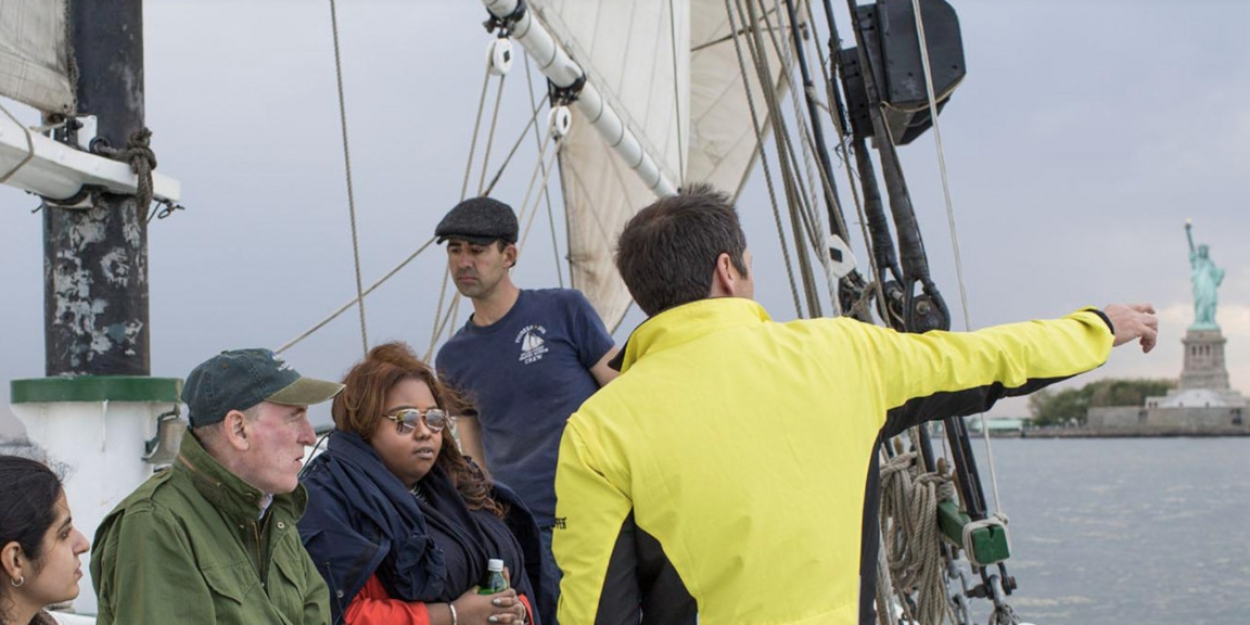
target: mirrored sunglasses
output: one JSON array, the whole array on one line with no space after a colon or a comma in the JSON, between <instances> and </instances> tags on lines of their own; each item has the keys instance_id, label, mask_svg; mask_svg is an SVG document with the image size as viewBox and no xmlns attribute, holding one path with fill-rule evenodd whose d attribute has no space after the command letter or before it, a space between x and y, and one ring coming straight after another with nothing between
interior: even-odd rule
<instances>
[{"instance_id":1,"label":"mirrored sunglasses","mask_svg":"<svg viewBox=\"0 0 1250 625\"><path fill-rule=\"evenodd\" d=\"M423 421L431 433L440 433L447 425L451 418L444 409L432 408L423 411L416 409L405 409L389 415L383 415L387 418L396 422L398 432L402 435L411 434L416 428L419 421Z\"/></svg>"}]
</instances>

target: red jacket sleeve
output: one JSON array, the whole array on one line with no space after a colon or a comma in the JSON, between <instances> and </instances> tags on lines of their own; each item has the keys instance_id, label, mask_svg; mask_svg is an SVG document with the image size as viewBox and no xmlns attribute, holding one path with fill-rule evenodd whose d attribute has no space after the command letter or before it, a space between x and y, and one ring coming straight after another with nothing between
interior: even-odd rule
<instances>
[{"instance_id":1,"label":"red jacket sleeve","mask_svg":"<svg viewBox=\"0 0 1250 625\"><path fill-rule=\"evenodd\" d=\"M376 575L372 575L362 589L353 599L345 611L345 621L347 625L430 625L429 611L425 603L409 602L390 598Z\"/></svg>"},{"instance_id":2,"label":"red jacket sleeve","mask_svg":"<svg viewBox=\"0 0 1250 625\"><path fill-rule=\"evenodd\" d=\"M425 603L391 599L375 573L370 577L366 584L346 608L345 615L346 625L431 625L429 610ZM526 621L533 624L534 608L526 595L518 595L528 613Z\"/></svg>"}]
</instances>

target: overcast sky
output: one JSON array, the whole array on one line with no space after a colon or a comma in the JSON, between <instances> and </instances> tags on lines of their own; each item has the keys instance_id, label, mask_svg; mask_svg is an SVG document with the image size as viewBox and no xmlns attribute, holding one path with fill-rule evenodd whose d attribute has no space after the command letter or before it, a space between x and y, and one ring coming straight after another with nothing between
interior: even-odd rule
<instances>
[{"instance_id":1,"label":"overcast sky","mask_svg":"<svg viewBox=\"0 0 1250 625\"><path fill-rule=\"evenodd\" d=\"M958 3L969 72L941 119L974 327L1061 314L1082 306L1124 301L1151 301L1161 310L1161 347L1148 356L1121 348L1104 368L1088 376L1177 376L1181 365L1180 338L1193 318L1183 221L1194 218L1196 239L1211 245L1213 260L1227 271L1218 307L1234 386L1250 392L1250 217L1243 207L1250 190L1250 5L1238 2L964 1ZM186 210L149 227L152 374L182 378L194 365L223 348L281 345L354 296L354 282L328 2L294 1L253 2L148 0L145 14L147 118L162 171L182 181ZM364 280L370 283L419 246L459 194L483 72L485 10L474 0L338 3ZM0 258L6 291L0 302L0 380L43 376L42 225L31 196L0 188ZM370 341L404 339L425 350L443 274L442 249L432 248L367 302ZM905 165L937 282L953 307L960 300L933 143L928 137L904 148ZM778 320L795 318L761 176L754 175L739 203L756 263L758 297ZM292 362L307 375L337 378L361 355L359 326L353 311L288 353ZM541 219L515 277L523 287L552 287L556 283L549 233ZM508 146L526 119L528 100L520 64L506 90L498 144ZM514 168L496 195L518 206L533 160ZM621 326L618 341L641 319L635 311ZM1024 412L1019 402L1001 410Z\"/></svg>"}]
</instances>

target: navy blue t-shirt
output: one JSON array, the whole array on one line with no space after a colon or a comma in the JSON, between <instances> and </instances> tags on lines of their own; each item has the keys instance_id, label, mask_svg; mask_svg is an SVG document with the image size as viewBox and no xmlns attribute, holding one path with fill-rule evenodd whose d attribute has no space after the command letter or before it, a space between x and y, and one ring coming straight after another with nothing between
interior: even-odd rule
<instances>
[{"instance_id":1,"label":"navy blue t-shirt","mask_svg":"<svg viewBox=\"0 0 1250 625\"><path fill-rule=\"evenodd\" d=\"M555 503L554 480L559 444L568 417L600 387L589 370L613 347L613 341L600 318L580 291L568 289L522 290L515 305L503 318L490 326L480 327L469 321L437 352L436 367L444 381L468 393L477 406L482 444L490 472L494 478L513 489L531 510L541 526L553 524Z\"/></svg>"}]
</instances>

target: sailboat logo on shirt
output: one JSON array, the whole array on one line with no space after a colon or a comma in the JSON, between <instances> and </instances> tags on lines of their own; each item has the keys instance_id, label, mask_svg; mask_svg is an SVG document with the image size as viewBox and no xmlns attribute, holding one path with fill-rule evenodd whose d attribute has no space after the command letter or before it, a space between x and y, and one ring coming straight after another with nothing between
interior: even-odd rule
<instances>
[{"instance_id":1,"label":"sailboat logo on shirt","mask_svg":"<svg viewBox=\"0 0 1250 625\"><path fill-rule=\"evenodd\" d=\"M525 364L531 364L540 360L544 354L548 352L548 348L542 336L546 334L546 329L540 325L529 325L521 330L514 341L521 346L519 360Z\"/></svg>"}]
</instances>

